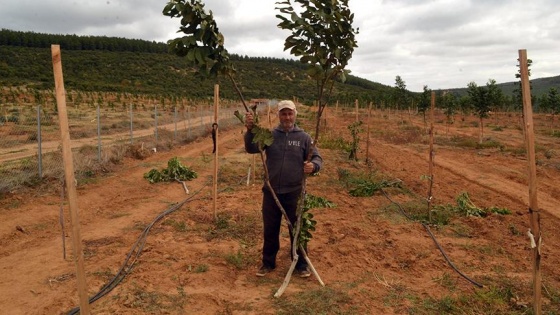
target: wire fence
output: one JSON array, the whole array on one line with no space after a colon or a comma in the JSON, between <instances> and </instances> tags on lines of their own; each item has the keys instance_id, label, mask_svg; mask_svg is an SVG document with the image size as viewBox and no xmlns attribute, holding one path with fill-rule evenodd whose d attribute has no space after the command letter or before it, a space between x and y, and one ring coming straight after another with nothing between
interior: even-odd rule
<instances>
[{"instance_id":1,"label":"wire fence","mask_svg":"<svg viewBox=\"0 0 560 315\"><path fill-rule=\"evenodd\" d=\"M76 179L95 176L96 173L101 172L111 164L116 164L126 156L142 158L153 152L170 149L174 146L192 141L211 132L214 121L213 103L194 106L172 106L124 104L120 106L68 106L67 113ZM31 186L40 181L51 178L63 179L63 165L58 114L54 106L31 105L27 106L3 104L0 109L0 195L25 185ZM218 121L219 127L225 129L240 122L233 114L235 110L241 110L240 104L230 103L220 107Z\"/></svg>"}]
</instances>

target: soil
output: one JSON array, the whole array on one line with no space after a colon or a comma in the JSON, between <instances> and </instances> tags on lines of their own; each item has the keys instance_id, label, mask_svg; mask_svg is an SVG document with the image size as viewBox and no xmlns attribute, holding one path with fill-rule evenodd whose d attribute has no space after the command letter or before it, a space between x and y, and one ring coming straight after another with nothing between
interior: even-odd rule
<instances>
[{"instance_id":1,"label":"soil","mask_svg":"<svg viewBox=\"0 0 560 315\"><path fill-rule=\"evenodd\" d=\"M427 301L441 301L448 297L455 299L509 290L511 297L505 304L494 308L495 313L528 312L532 307L533 254L527 232L532 224L528 209L529 192L523 132L515 114L498 114L485 122L483 143L498 143L494 146L476 146L480 132L474 117L460 118L451 125L445 124L445 117L437 114L434 127L435 134L432 205L454 204L458 195L466 191L475 205L482 208L494 206L511 210L510 215L490 214L485 217L459 217L442 226L430 225L431 232L452 263L465 277L453 269L422 224L407 219L396 205L422 205L425 210L429 182L424 178L429 174L427 126L420 115L374 110L369 119L370 138L367 142L364 124L357 161L351 161L343 150L326 148L328 140L340 136L350 140L348 127L355 119L353 112L339 110L328 111L319 146L325 163L320 175L308 178L307 192L336 203L334 208L316 208L311 211L318 223L309 246L309 257L326 287L321 286L314 276L304 279L293 276L281 298L272 297L283 281L290 264L288 231L283 227L277 269L263 278L254 276L260 263L261 231L261 167L247 179L248 169L261 164L260 158L243 152L242 126L220 131L218 142L220 168L216 209L212 200L213 155L210 136L163 152L157 152L143 160L125 159L114 172L77 186L79 217L88 295L93 296L118 273L128 254L149 226L144 245L132 269L114 289L90 305L92 314L419 314L430 314ZM68 202L61 200L61 183L54 180L37 188L14 191L0 200L0 308L4 314L63 314L79 305ZM560 207L560 138L551 136L548 117L536 117L538 208L543 239L541 267L543 288L542 308L550 314L557 312L560 287ZM166 167L168 160L176 156L198 173L198 178L186 183L189 193L178 183L151 184L142 176L151 169ZM388 188L369 197L352 197L339 176L345 171L354 174L371 174L401 184L402 188ZM182 206L153 223L163 212L182 202ZM483 314L485 310L474 304L468 314ZM60 224L60 208L63 212L64 230ZM441 308L433 308L433 313L442 313Z\"/></svg>"}]
</instances>

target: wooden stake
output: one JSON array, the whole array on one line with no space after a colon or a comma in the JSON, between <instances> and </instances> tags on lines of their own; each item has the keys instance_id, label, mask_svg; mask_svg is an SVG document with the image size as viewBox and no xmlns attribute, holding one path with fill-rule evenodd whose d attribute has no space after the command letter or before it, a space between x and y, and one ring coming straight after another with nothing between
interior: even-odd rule
<instances>
[{"instance_id":1,"label":"wooden stake","mask_svg":"<svg viewBox=\"0 0 560 315\"><path fill-rule=\"evenodd\" d=\"M368 165L370 161L369 160L369 152L370 134L370 119L372 106L372 102L370 102L369 105L368 109L367 122L367 126L366 145L366 165Z\"/></svg>"},{"instance_id":2,"label":"wooden stake","mask_svg":"<svg viewBox=\"0 0 560 315\"><path fill-rule=\"evenodd\" d=\"M252 162L252 167L253 171L252 176L252 183L254 184L256 180L256 155L253 154L252 157L253 155Z\"/></svg>"},{"instance_id":3,"label":"wooden stake","mask_svg":"<svg viewBox=\"0 0 560 315\"><path fill-rule=\"evenodd\" d=\"M356 118L356 122L360 121L359 120L359 108L358 101L356 98L355 103Z\"/></svg>"},{"instance_id":4,"label":"wooden stake","mask_svg":"<svg viewBox=\"0 0 560 315\"><path fill-rule=\"evenodd\" d=\"M268 118L269 128L272 128L271 112L271 105L269 101L268 104L268 114L267 112Z\"/></svg>"},{"instance_id":5,"label":"wooden stake","mask_svg":"<svg viewBox=\"0 0 560 315\"><path fill-rule=\"evenodd\" d=\"M219 98L219 85L215 83L214 90L214 122L213 127L215 134L215 146L214 165L213 188L213 209L215 218L217 221L217 202L218 194L217 196L218 176L219 163L218 159L219 155L218 154L218 122L219 116L218 118Z\"/></svg>"},{"instance_id":6,"label":"wooden stake","mask_svg":"<svg viewBox=\"0 0 560 315\"><path fill-rule=\"evenodd\" d=\"M68 193L68 197L72 229L73 256L77 271L76 276L77 280L80 305L80 314L90 314L89 302L87 292L87 286L85 276L84 259L81 240L77 200L72 153L70 143L70 137L68 121L62 68L60 46L58 45L51 45L51 49L55 84L56 96L61 138L66 188Z\"/></svg>"},{"instance_id":7,"label":"wooden stake","mask_svg":"<svg viewBox=\"0 0 560 315\"><path fill-rule=\"evenodd\" d=\"M531 239L532 254L533 260L533 309L535 315L541 315L541 272L540 268L541 252L541 243L542 241L540 227L540 214L538 206L537 193L536 171L535 150L534 140L533 119L530 85L528 71L527 55L526 50L519 50L520 73L523 101L523 108L528 166L529 198L529 212L531 221L530 224L531 228L528 234Z\"/></svg>"},{"instance_id":8,"label":"wooden stake","mask_svg":"<svg viewBox=\"0 0 560 315\"><path fill-rule=\"evenodd\" d=\"M434 165L434 152L433 148L434 138L434 119L435 97L435 93L433 90L431 93L430 123L429 138L429 184L427 200L429 221L431 224L431 210L432 194L432 190L434 179L433 169Z\"/></svg>"},{"instance_id":9,"label":"wooden stake","mask_svg":"<svg viewBox=\"0 0 560 315\"><path fill-rule=\"evenodd\" d=\"M335 112L337 115L339 114L338 109L339 105L339 101L337 99L336 103Z\"/></svg>"}]
</instances>

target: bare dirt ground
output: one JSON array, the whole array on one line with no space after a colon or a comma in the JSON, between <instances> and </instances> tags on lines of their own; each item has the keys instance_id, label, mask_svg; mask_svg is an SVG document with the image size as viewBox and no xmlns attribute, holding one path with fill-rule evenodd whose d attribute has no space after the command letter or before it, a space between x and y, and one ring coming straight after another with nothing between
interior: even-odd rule
<instances>
[{"instance_id":1,"label":"bare dirt ground","mask_svg":"<svg viewBox=\"0 0 560 315\"><path fill-rule=\"evenodd\" d=\"M325 284L324 288L312 277L307 279L293 278L281 298L272 297L282 282L289 266L288 235L284 227L277 269L262 279L255 276L260 260L261 233L260 204L262 183L258 180L247 185L247 171L255 159L243 151L242 126L219 133L220 168L217 220L211 204L212 143L209 137L141 160L126 159L117 171L77 188L88 291L91 297L119 271L128 253L144 230L157 216L177 203L190 199L180 208L164 217L151 228L142 251L131 272L108 294L91 304L92 314L505 314L531 314L532 292L532 264L530 243L526 233L530 225L528 210L527 162L523 152L523 136L516 117L505 115L496 119L501 128L485 127L485 140L501 144L483 149L460 143L467 138L477 143L479 130L473 118L455 122L448 129L440 116L436 120L433 204L453 204L460 192L467 192L478 207L507 207L513 214L455 218L449 225L430 228L438 242L456 267L470 279L484 286L480 289L453 270L420 223L407 220L391 200L401 204L425 204L428 187L428 147L424 124L421 117L374 111L370 119L369 166L365 164L366 140L363 132L358 162L347 160L347 152L319 147L326 163L320 175L308 179L308 193L336 202L336 207L312 209L318 224L309 247L310 257ZM54 181L40 189L16 191L0 200L0 308L4 314L64 314L79 304L74 264L72 258L68 205L64 202L66 253L64 260L59 216L61 183ZM558 314L560 310L560 218L560 138L550 136L544 127L548 121L537 121L538 194L543 238L542 254L543 314ZM404 189L389 188L370 197L352 197L339 179L342 170L358 174L371 172L391 180L401 179ZM188 184L189 194L177 183L149 184L142 176L152 168L164 168L170 158L177 156L200 176ZM354 114L329 112L321 140L341 136L349 140L348 125L354 121ZM313 130L309 121L305 129Z\"/></svg>"}]
</instances>

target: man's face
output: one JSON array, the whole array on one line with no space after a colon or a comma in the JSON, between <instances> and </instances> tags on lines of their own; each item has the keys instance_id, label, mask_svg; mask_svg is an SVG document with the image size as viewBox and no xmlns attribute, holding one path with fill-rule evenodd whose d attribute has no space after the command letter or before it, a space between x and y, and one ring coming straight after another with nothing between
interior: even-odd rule
<instances>
[{"instance_id":1,"label":"man's face","mask_svg":"<svg viewBox=\"0 0 560 315\"><path fill-rule=\"evenodd\" d=\"M288 130L292 128L293 128L294 124L295 124L296 114L293 110L285 108L280 111L279 111L278 115L280 123L280 124L284 130Z\"/></svg>"}]
</instances>

